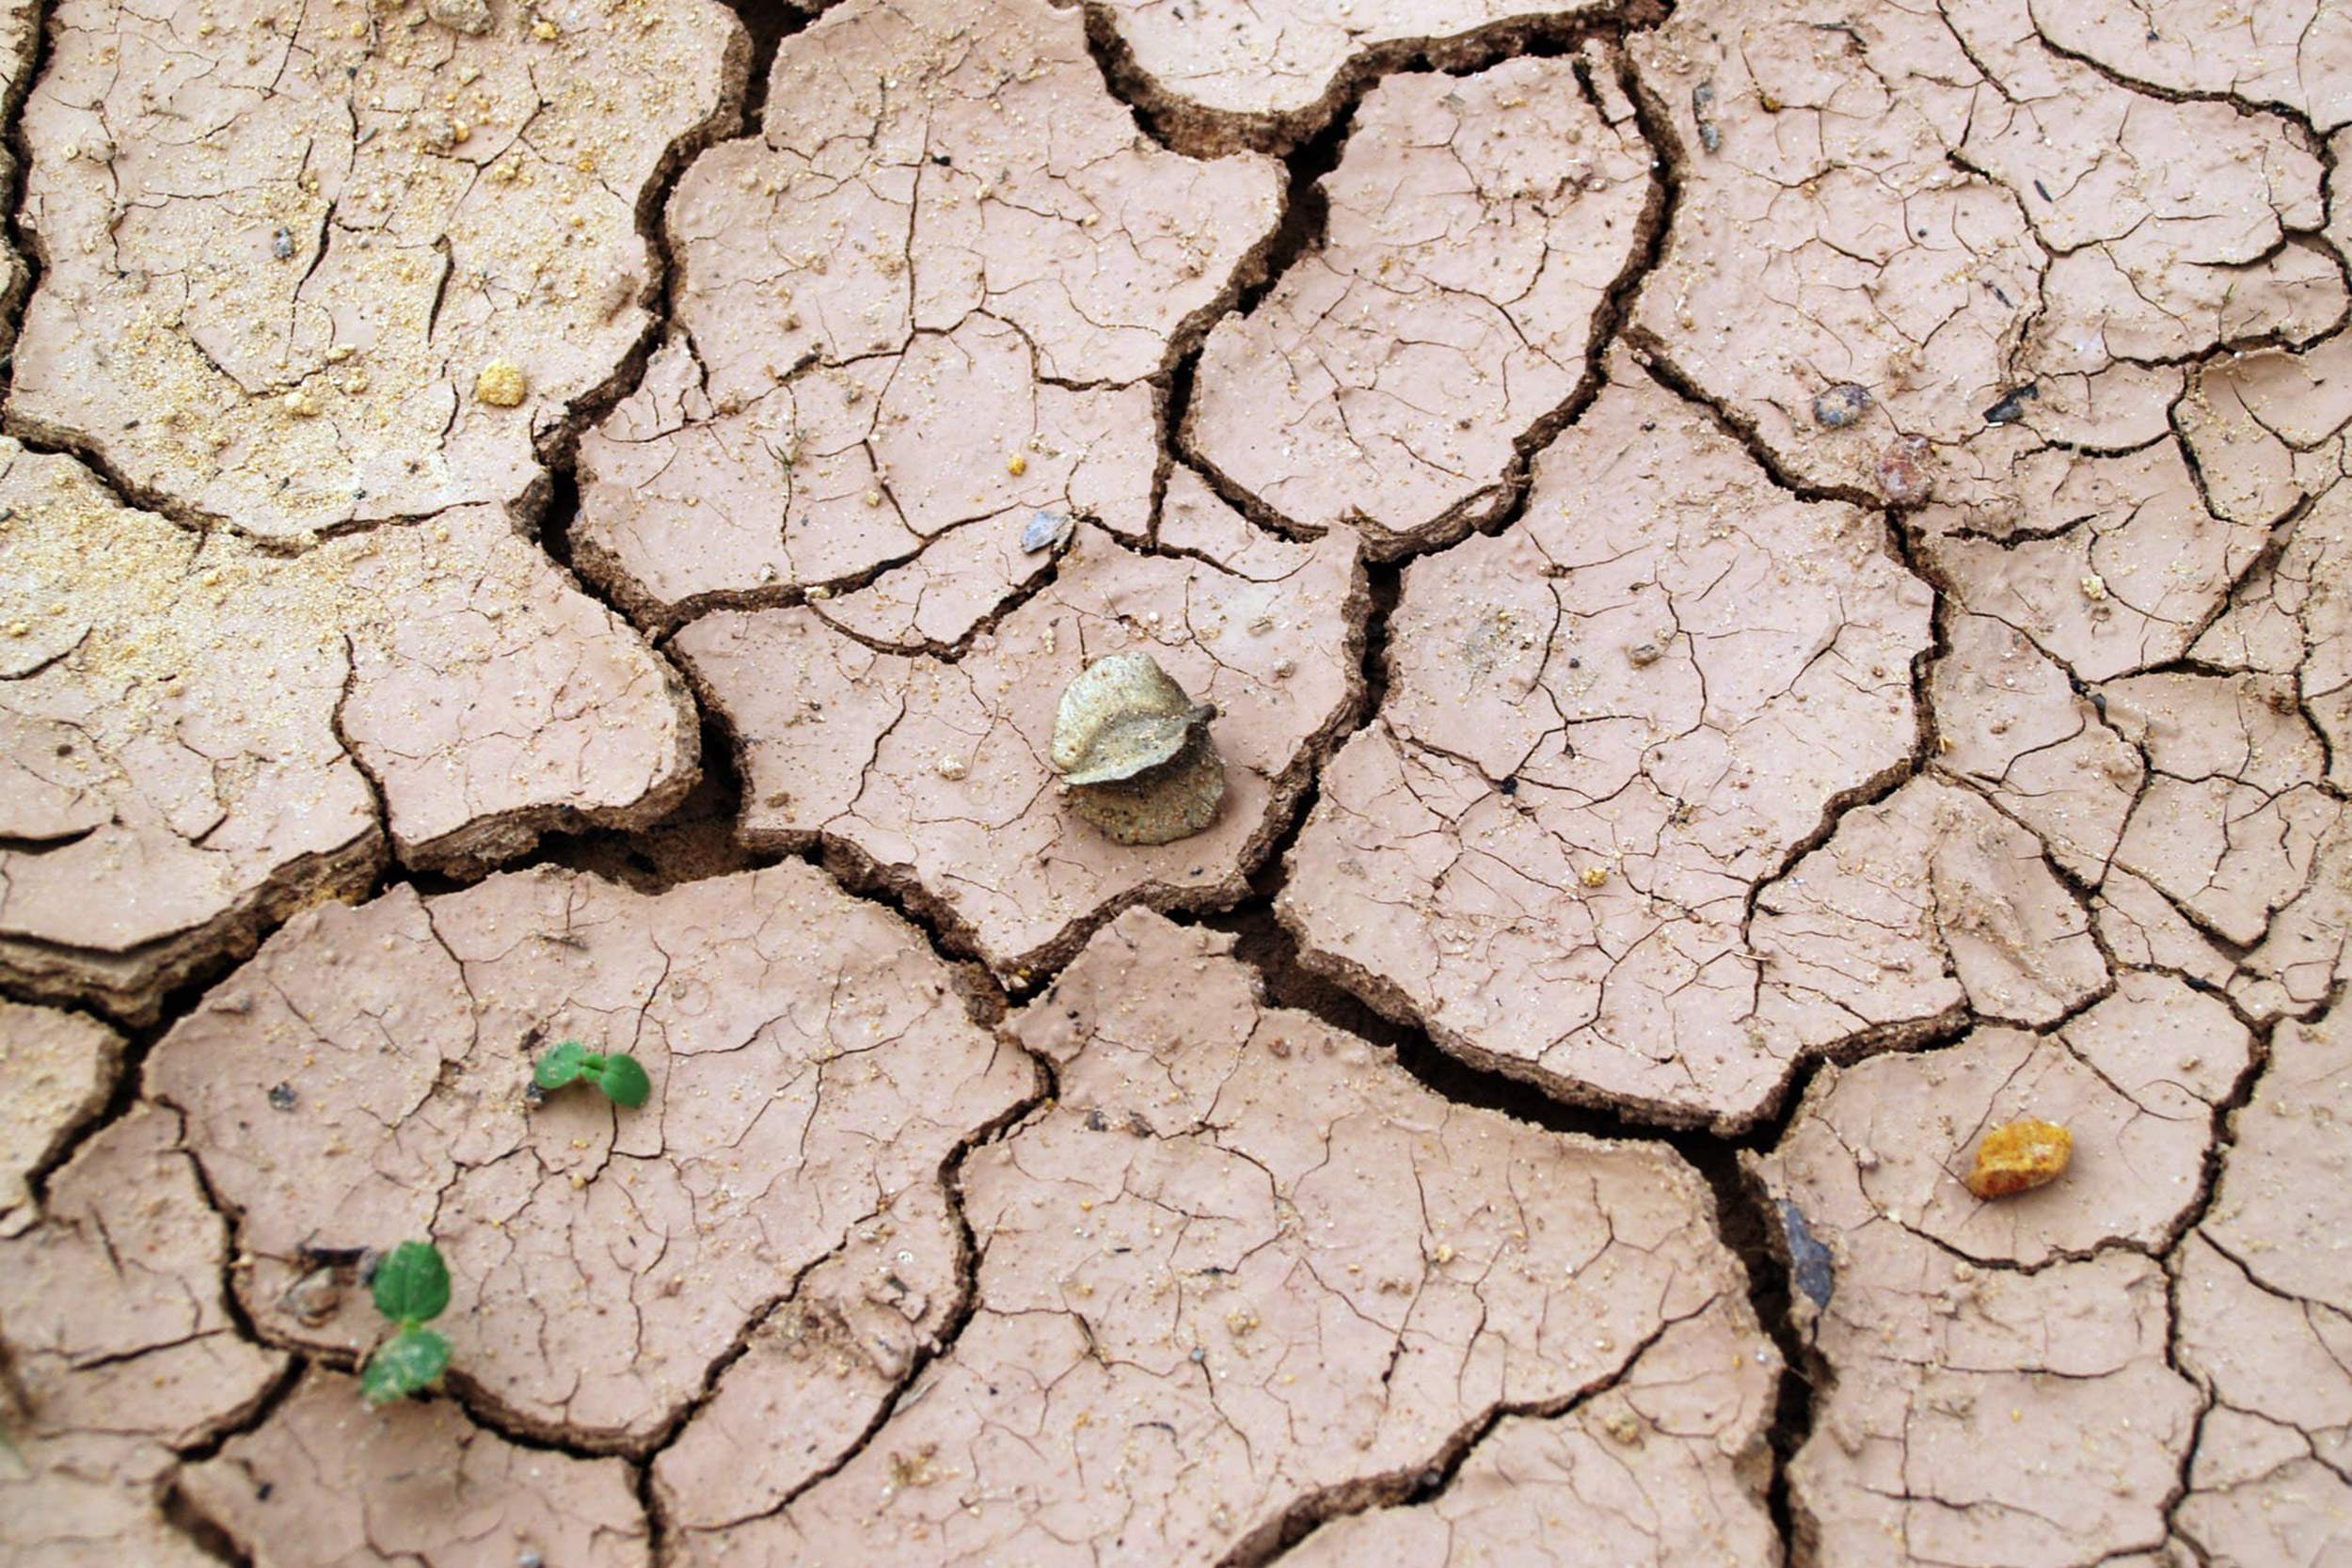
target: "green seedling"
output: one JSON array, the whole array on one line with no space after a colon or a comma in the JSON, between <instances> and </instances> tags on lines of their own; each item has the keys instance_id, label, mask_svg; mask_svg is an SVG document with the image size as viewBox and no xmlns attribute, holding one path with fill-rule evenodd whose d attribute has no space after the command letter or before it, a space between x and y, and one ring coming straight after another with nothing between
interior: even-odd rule
<instances>
[{"instance_id":1,"label":"green seedling","mask_svg":"<svg viewBox=\"0 0 2352 1568\"><path fill-rule=\"evenodd\" d=\"M536 1062L533 1077L538 1089L551 1092L581 1079L593 1084L616 1104L632 1108L643 1105L651 1092L651 1083L642 1064L628 1053L600 1054L589 1052L580 1041L566 1039L551 1047Z\"/></svg>"},{"instance_id":2,"label":"green seedling","mask_svg":"<svg viewBox=\"0 0 2352 1568\"><path fill-rule=\"evenodd\" d=\"M373 1298L379 1312L395 1325L395 1333L376 1348L361 1372L362 1398L372 1406L395 1401L435 1385L447 1370L451 1350L445 1338L421 1326L446 1309L451 1294L448 1270L437 1247L428 1242L402 1242L378 1263L372 1284Z\"/></svg>"}]
</instances>

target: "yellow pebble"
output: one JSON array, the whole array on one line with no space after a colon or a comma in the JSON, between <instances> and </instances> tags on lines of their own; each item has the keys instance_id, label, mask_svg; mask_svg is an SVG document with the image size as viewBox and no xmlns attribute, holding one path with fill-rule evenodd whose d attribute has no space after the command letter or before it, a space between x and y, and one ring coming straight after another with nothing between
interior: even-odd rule
<instances>
[{"instance_id":1,"label":"yellow pebble","mask_svg":"<svg viewBox=\"0 0 2352 1568\"><path fill-rule=\"evenodd\" d=\"M1580 874L1580 880L1586 888L1598 888L1606 883L1609 874L1606 868L1596 865L1584 868Z\"/></svg>"},{"instance_id":2,"label":"yellow pebble","mask_svg":"<svg viewBox=\"0 0 2352 1568\"><path fill-rule=\"evenodd\" d=\"M1007 467L1008 472L1014 477L1018 477L1025 473L1027 466L1025 456L1016 453L1008 460Z\"/></svg>"},{"instance_id":3,"label":"yellow pebble","mask_svg":"<svg viewBox=\"0 0 2352 1568\"><path fill-rule=\"evenodd\" d=\"M506 359L491 360L478 374L475 391L479 402L497 407L516 407L523 402L526 394L526 380L520 368Z\"/></svg>"},{"instance_id":4,"label":"yellow pebble","mask_svg":"<svg viewBox=\"0 0 2352 1568\"><path fill-rule=\"evenodd\" d=\"M2071 1157L2072 1136L2067 1128L2045 1121L2027 1119L2003 1125L1989 1132L1979 1145L1966 1185L1979 1198L2002 1197L2050 1183L2066 1169Z\"/></svg>"}]
</instances>

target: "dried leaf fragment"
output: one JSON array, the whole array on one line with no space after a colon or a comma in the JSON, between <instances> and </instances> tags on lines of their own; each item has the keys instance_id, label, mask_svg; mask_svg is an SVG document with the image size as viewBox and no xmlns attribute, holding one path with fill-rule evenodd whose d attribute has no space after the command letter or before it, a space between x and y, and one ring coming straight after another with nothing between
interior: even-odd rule
<instances>
[{"instance_id":1,"label":"dried leaf fragment","mask_svg":"<svg viewBox=\"0 0 2352 1568\"><path fill-rule=\"evenodd\" d=\"M1092 661L1063 693L1052 746L1052 760L1069 785L1079 786L1132 778L1170 760L1181 748L1190 728L1215 715L1213 707L1194 705L1182 688L1147 654L1126 652Z\"/></svg>"},{"instance_id":2,"label":"dried leaf fragment","mask_svg":"<svg viewBox=\"0 0 2352 1568\"><path fill-rule=\"evenodd\" d=\"M2064 1172L2071 1157L2073 1138L2067 1128L2042 1120L2027 1119L2003 1125L1989 1132L1979 1145L1966 1186L1979 1198L1998 1198L2045 1185Z\"/></svg>"},{"instance_id":3,"label":"dried leaf fragment","mask_svg":"<svg viewBox=\"0 0 2352 1568\"><path fill-rule=\"evenodd\" d=\"M1062 694L1051 749L1052 763L1060 773L1073 812L1122 844L1165 844L1199 832L1212 822L1225 792L1224 767L1206 728L1216 708L1198 704L1147 654L1133 652L1105 657L1089 665Z\"/></svg>"}]
</instances>

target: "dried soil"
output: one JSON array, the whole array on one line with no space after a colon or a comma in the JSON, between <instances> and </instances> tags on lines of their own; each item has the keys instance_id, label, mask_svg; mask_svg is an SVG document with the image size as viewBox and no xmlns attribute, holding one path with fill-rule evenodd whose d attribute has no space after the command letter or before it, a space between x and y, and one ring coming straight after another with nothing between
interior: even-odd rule
<instances>
[{"instance_id":1,"label":"dried soil","mask_svg":"<svg viewBox=\"0 0 2352 1568\"><path fill-rule=\"evenodd\" d=\"M2352 15L2338 6L1764 0L1439 6L1414 0L845 0L733 12L707 0L56 0L0 11L0 1557L45 1568L137 1564L1504 1563L2218 1568L2352 1555L2344 1053L2352 1044ZM1204 829L1158 846L1119 843L1063 791L1052 743L1064 689L1106 654L1148 654L1198 705L1225 787ZM450 1263L449 1375L424 1397L370 1409L354 1375L386 1335L367 1281L384 1248L429 1236ZM1968 1180L1988 1137L2043 1121L2070 1134L2055 1180L1984 1198ZM533 1058L564 1038L644 1064L647 1102L532 1086Z\"/></svg>"}]
</instances>

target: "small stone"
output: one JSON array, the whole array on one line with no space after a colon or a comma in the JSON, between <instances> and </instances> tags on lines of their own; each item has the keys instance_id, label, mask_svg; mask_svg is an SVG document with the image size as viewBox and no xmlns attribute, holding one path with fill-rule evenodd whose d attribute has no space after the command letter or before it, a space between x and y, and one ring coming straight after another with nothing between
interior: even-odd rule
<instances>
[{"instance_id":1,"label":"small stone","mask_svg":"<svg viewBox=\"0 0 2352 1568\"><path fill-rule=\"evenodd\" d=\"M425 0L425 13L435 22L454 31L473 35L486 34L491 25L491 16L486 0Z\"/></svg>"},{"instance_id":2,"label":"small stone","mask_svg":"<svg viewBox=\"0 0 2352 1568\"><path fill-rule=\"evenodd\" d=\"M1792 1282L1816 1307L1826 1307L1835 1291L1834 1259L1829 1247L1815 1236L1798 1205L1784 1199L1779 1204Z\"/></svg>"},{"instance_id":3,"label":"small stone","mask_svg":"<svg viewBox=\"0 0 2352 1568\"><path fill-rule=\"evenodd\" d=\"M556 24L545 18L541 18L533 22L531 28L532 36L536 40L542 41L551 41L559 37L559 29Z\"/></svg>"},{"instance_id":4,"label":"small stone","mask_svg":"<svg viewBox=\"0 0 2352 1568\"><path fill-rule=\"evenodd\" d=\"M290 230L282 225L274 230L271 240L272 256L278 261L291 260L295 253L295 243Z\"/></svg>"},{"instance_id":5,"label":"small stone","mask_svg":"<svg viewBox=\"0 0 2352 1568\"><path fill-rule=\"evenodd\" d=\"M943 756L937 760L936 770L942 778L951 781L959 781L966 777L966 766L961 759L950 756Z\"/></svg>"},{"instance_id":6,"label":"small stone","mask_svg":"<svg viewBox=\"0 0 2352 1568\"><path fill-rule=\"evenodd\" d=\"M1579 881L1587 889L1597 889L1604 885L1608 880L1609 873L1605 867L1595 865L1584 867L1579 874Z\"/></svg>"},{"instance_id":7,"label":"small stone","mask_svg":"<svg viewBox=\"0 0 2352 1568\"><path fill-rule=\"evenodd\" d=\"M1812 407L1817 423L1826 428L1843 428L1855 422L1871 408L1873 400L1867 389L1859 384L1848 382L1830 387L1816 396Z\"/></svg>"},{"instance_id":8,"label":"small stone","mask_svg":"<svg viewBox=\"0 0 2352 1568\"><path fill-rule=\"evenodd\" d=\"M281 404L287 412L302 418L316 417L321 411L321 406L313 390L306 386L288 392L281 399Z\"/></svg>"},{"instance_id":9,"label":"small stone","mask_svg":"<svg viewBox=\"0 0 2352 1568\"><path fill-rule=\"evenodd\" d=\"M2027 1119L2003 1125L1989 1132L1979 1145L1966 1185L1979 1198L1995 1198L2031 1190L2052 1181L2065 1170L2071 1157L2073 1137L2067 1128L2045 1121Z\"/></svg>"},{"instance_id":10,"label":"small stone","mask_svg":"<svg viewBox=\"0 0 2352 1568\"><path fill-rule=\"evenodd\" d=\"M2010 390L1983 413L1982 418L1987 425L1998 425L2015 422L2023 418L2025 403L2039 397L2038 387L2027 385Z\"/></svg>"},{"instance_id":11,"label":"small stone","mask_svg":"<svg viewBox=\"0 0 2352 1568\"><path fill-rule=\"evenodd\" d=\"M1711 79L1700 82L1692 91L1692 117L1703 147L1709 154L1720 150L1722 140L1720 128L1712 119L1710 112L1716 100L1716 90Z\"/></svg>"},{"instance_id":12,"label":"small stone","mask_svg":"<svg viewBox=\"0 0 2352 1568\"><path fill-rule=\"evenodd\" d=\"M294 1109L297 1103L297 1094L290 1084L281 1082L269 1088L266 1093L267 1101L273 1109L282 1112L289 1112Z\"/></svg>"},{"instance_id":13,"label":"small stone","mask_svg":"<svg viewBox=\"0 0 2352 1568\"><path fill-rule=\"evenodd\" d=\"M1926 500L1932 492L1932 477L1927 466L1931 451L1929 442L1920 436L1904 436L1892 442L1879 459L1875 472L1881 491L1889 500L1898 504L1915 504Z\"/></svg>"},{"instance_id":14,"label":"small stone","mask_svg":"<svg viewBox=\"0 0 2352 1568\"><path fill-rule=\"evenodd\" d=\"M2094 572L2084 576L2080 580L2080 589L2085 598L2094 603L2106 603L2110 596L2108 588L2103 577Z\"/></svg>"},{"instance_id":15,"label":"small stone","mask_svg":"<svg viewBox=\"0 0 2352 1568\"><path fill-rule=\"evenodd\" d=\"M1663 654L1663 647L1655 641L1645 640L1631 644L1627 650L1629 660L1637 667L1645 667L1657 661Z\"/></svg>"},{"instance_id":16,"label":"small stone","mask_svg":"<svg viewBox=\"0 0 2352 1568\"><path fill-rule=\"evenodd\" d=\"M1069 540L1074 529L1074 520L1071 515L1045 511L1038 511L1024 528L1020 542L1022 552L1032 554L1051 548L1057 548Z\"/></svg>"},{"instance_id":17,"label":"small stone","mask_svg":"<svg viewBox=\"0 0 2352 1568\"><path fill-rule=\"evenodd\" d=\"M316 1328L331 1319L342 1305L342 1287L335 1269L331 1266L318 1268L304 1275L287 1290L282 1299L282 1305L289 1314L305 1326Z\"/></svg>"},{"instance_id":18,"label":"small stone","mask_svg":"<svg viewBox=\"0 0 2352 1568\"><path fill-rule=\"evenodd\" d=\"M478 374L475 391L478 400L486 405L506 408L517 406L525 400L527 384L521 369L510 361L500 359L487 363Z\"/></svg>"},{"instance_id":19,"label":"small stone","mask_svg":"<svg viewBox=\"0 0 2352 1568\"><path fill-rule=\"evenodd\" d=\"M1007 462L1007 472L1012 476L1019 477L1025 473L1027 467L1026 457L1016 452Z\"/></svg>"}]
</instances>

